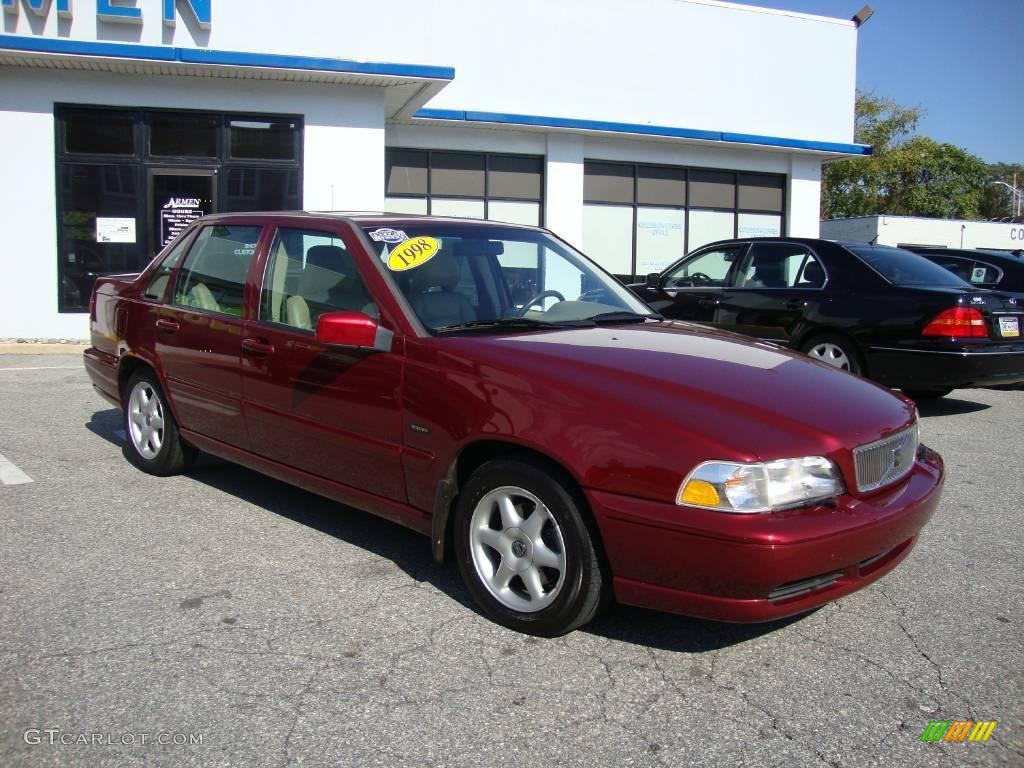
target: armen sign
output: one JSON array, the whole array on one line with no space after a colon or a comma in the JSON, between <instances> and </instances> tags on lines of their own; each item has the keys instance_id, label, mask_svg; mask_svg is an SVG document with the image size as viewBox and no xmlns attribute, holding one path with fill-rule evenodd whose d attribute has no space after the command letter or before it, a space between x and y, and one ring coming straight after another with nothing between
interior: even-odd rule
<instances>
[{"instance_id":1,"label":"armen sign","mask_svg":"<svg viewBox=\"0 0 1024 768\"><path fill-rule=\"evenodd\" d=\"M136 6L137 0L96 0L97 16L99 21L142 25L143 21L142 9ZM213 0L161 0L163 25L170 27L176 26L175 5L187 5L200 28L207 30L211 28ZM51 4L55 4L58 17L65 19L73 19L72 0L0 0L5 12L17 16L21 5L37 16L44 18L48 15Z\"/></svg>"}]
</instances>

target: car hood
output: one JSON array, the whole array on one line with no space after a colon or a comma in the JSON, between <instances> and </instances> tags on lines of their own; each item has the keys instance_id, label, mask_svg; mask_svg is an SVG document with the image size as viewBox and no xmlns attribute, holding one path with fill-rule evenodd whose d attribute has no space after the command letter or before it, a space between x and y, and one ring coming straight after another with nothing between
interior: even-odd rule
<instances>
[{"instance_id":1,"label":"car hood","mask_svg":"<svg viewBox=\"0 0 1024 768\"><path fill-rule=\"evenodd\" d=\"M530 379L532 393L543 387L582 401L592 421L617 417L620 424L644 411L644 424L659 423L683 439L690 433L714 442L738 456L764 459L850 449L903 427L914 418L914 404L890 390L778 346L692 324L666 321L627 325L563 329L496 336L466 336L447 339L493 371L501 368L513 377Z\"/></svg>"}]
</instances>

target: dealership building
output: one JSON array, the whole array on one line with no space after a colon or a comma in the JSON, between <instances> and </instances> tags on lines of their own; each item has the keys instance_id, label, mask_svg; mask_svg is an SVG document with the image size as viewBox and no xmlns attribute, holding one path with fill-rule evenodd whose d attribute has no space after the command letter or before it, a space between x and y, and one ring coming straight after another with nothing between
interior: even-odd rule
<instances>
[{"instance_id":1,"label":"dealership building","mask_svg":"<svg viewBox=\"0 0 1024 768\"><path fill-rule=\"evenodd\" d=\"M7 147L0 210L0 338L86 338L88 294L97 275L138 270L188 223L203 213L270 209L377 210L453 215L543 225L577 246L622 279L657 270L703 243L738 235L818 236L821 163L871 151L852 143L857 35L855 22L705 0L523 0L346 3L326 0L2 0L4 28L0 38L0 118Z\"/></svg>"}]
</instances>

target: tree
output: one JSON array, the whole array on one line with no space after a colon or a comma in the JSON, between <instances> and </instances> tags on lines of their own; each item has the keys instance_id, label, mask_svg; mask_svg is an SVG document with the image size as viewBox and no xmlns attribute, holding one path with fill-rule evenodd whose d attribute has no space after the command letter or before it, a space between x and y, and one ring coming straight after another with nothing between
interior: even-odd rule
<instances>
[{"instance_id":1,"label":"tree","mask_svg":"<svg viewBox=\"0 0 1024 768\"><path fill-rule=\"evenodd\" d=\"M979 212L982 218L989 220L996 220L1014 217L1015 212L1015 202L1019 205L1007 185L1014 186L1019 190L1024 188L1024 164L995 163L988 166L990 183L984 193Z\"/></svg>"},{"instance_id":2,"label":"tree","mask_svg":"<svg viewBox=\"0 0 1024 768\"><path fill-rule=\"evenodd\" d=\"M922 115L920 108L900 106L893 101L858 91L856 105L855 141L873 146L873 156L843 160L826 165L823 173L822 218L831 218L883 214L951 218L977 218L989 180L989 169L981 159L956 146L913 135Z\"/></svg>"}]
</instances>

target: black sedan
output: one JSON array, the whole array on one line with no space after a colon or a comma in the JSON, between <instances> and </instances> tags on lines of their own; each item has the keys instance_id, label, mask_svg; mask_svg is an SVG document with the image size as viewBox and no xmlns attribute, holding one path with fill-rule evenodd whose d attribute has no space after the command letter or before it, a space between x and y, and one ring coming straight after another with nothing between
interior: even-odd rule
<instances>
[{"instance_id":1,"label":"black sedan","mask_svg":"<svg viewBox=\"0 0 1024 768\"><path fill-rule=\"evenodd\" d=\"M905 246L905 250L910 250L943 267L975 287L992 289L1013 295L1021 302L1024 298L1024 255L1019 251L1013 252Z\"/></svg>"},{"instance_id":2,"label":"black sedan","mask_svg":"<svg viewBox=\"0 0 1024 768\"><path fill-rule=\"evenodd\" d=\"M830 364L870 378L919 399L941 397L955 388L1006 385L1024 382L1024 341L1021 336L1024 310L1016 298L973 286L933 263L907 250L865 244L798 238L759 238L715 242L681 259L660 274L648 274L646 282L629 288L666 317L711 325L791 347Z\"/></svg>"}]
</instances>

